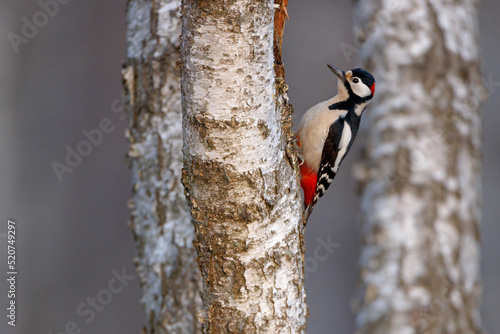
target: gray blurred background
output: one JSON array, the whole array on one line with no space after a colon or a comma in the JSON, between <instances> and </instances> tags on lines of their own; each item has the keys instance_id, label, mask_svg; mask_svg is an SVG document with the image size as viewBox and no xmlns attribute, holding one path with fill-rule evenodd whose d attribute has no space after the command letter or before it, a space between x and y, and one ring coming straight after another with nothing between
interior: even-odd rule
<instances>
[{"instance_id":1,"label":"gray blurred background","mask_svg":"<svg viewBox=\"0 0 500 334\"><path fill-rule=\"evenodd\" d=\"M6 325L5 315L7 302L5 279L0 282L0 304L4 310L0 319L0 333L47 334L65 333L78 328L84 333L112 333L139 334L144 318L139 302L140 292L132 260L135 248L127 223L130 214L125 204L130 197L130 172L123 159L128 147L123 134L128 122L112 107L121 94L121 64L125 56L125 1L74 0L61 6L56 14L15 52L7 37L9 31L21 35L24 16L30 20L41 9L35 0L1 0L0 5L0 198L0 254L2 271L6 273L6 222L9 218L17 221L18 275L18 315L16 329ZM309 333L354 333L354 316L351 306L357 285L357 263L360 229L356 185L352 175L353 164L359 159L358 149L364 139L362 132L331 188L315 210L308 225L306 244L307 297L311 315L308 323ZM354 45L352 34L352 3L348 1L316 0L301 1L293 0L289 3L290 20L286 25L283 54L290 97L296 111L295 124L310 106L336 93L336 81L326 67L327 61L343 69L358 67L356 55L349 61L339 48L342 42ZM480 7L480 24L483 77L492 82L490 99L482 106L483 125L484 189L482 236L482 272L483 286L482 317L489 334L500 334L500 204L500 136L499 125L500 54L500 1L485 0ZM53 161L64 163L67 144L74 149L84 137L81 131L95 129L103 118L109 118L113 129L72 172L63 174L60 183L53 170ZM108 285L114 276L113 270L133 275L120 292L110 294ZM327 259L315 259L313 253L322 241L336 243L334 251ZM97 296L108 303L92 313L89 304Z\"/></svg>"}]
</instances>

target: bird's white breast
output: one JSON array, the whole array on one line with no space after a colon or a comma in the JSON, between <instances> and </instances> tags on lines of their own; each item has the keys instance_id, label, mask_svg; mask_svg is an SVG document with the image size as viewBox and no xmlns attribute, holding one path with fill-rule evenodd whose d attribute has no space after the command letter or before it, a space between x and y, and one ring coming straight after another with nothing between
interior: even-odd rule
<instances>
[{"instance_id":1,"label":"bird's white breast","mask_svg":"<svg viewBox=\"0 0 500 334\"><path fill-rule=\"evenodd\" d=\"M330 128L331 124L340 117L345 117L347 110L331 110L327 107L337 102L337 95L336 97L318 104L309 109L303 116L298 132L305 163L316 172L318 172L321 161L323 147ZM344 136L343 134L341 141L344 141Z\"/></svg>"}]
</instances>

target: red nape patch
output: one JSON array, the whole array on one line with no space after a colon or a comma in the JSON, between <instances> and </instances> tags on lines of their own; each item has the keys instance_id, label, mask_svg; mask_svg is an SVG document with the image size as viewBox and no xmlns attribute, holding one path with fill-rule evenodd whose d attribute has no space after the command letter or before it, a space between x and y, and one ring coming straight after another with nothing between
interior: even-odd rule
<instances>
[{"instance_id":1,"label":"red nape patch","mask_svg":"<svg viewBox=\"0 0 500 334\"><path fill-rule=\"evenodd\" d=\"M370 88L370 89L372 93L372 97L374 95L375 91L375 84L374 82Z\"/></svg>"},{"instance_id":2,"label":"red nape patch","mask_svg":"<svg viewBox=\"0 0 500 334\"><path fill-rule=\"evenodd\" d=\"M301 186L304 192L304 202L305 206L309 206L312 202L315 194L317 182L317 173L304 164L300 165L301 179Z\"/></svg>"}]
</instances>

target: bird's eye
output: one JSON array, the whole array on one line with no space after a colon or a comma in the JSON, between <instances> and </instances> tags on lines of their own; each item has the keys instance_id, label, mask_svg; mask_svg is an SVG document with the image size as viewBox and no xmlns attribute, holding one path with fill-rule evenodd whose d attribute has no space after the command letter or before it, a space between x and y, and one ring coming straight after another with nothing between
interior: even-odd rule
<instances>
[{"instance_id":1,"label":"bird's eye","mask_svg":"<svg viewBox=\"0 0 500 334\"><path fill-rule=\"evenodd\" d=\"M358 78L354 78L353 80L352 78L353 83L359 83L359 79Z\"/></svg>"}]
</instances>

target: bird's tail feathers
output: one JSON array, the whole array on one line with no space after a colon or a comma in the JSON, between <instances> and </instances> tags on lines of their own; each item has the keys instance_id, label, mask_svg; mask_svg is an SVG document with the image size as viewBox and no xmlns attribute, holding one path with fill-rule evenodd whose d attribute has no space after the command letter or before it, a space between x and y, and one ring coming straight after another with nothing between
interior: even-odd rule
<instances>
[{"instance_id":1,"label":"bird's tail feathers","mask_svg":"<svg viewBox=\"0 0 500 334\"><path fill-rule=\"evenodd\" d=\"M303 216L304 214L304 225L306 225L308 221L309 217L311 214L314 208L315 204L315 202L313 202L304 208Z\"/></svg>"}]
</instances>

